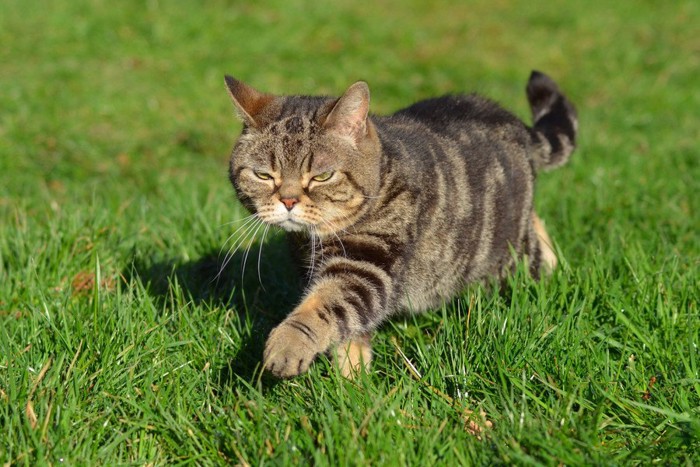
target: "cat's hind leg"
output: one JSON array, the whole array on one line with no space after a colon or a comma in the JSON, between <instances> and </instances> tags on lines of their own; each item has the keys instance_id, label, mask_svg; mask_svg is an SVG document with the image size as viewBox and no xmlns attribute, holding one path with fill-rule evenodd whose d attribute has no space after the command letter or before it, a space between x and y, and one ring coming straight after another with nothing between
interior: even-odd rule
<instances>
[{"instance_id":1,"label":"cat's hind leg","mask_svg":"<svg viewBox=\"0 0 700 467\"><path fill-rule=\"evenodd\" d=\"M533 211L532 218L532 225L537 239L540 257L540 263L543 267L545 272L549 274L554 270L557 265L557 258L554 252L553 244L549 236L541 219Z\"/></svg>"},{"instance_id":2,"label":"cat's hind leg","mask_svg":"<svg viewBox=\"0 0 700 467\"><path fill-rule=\"evenodd\" d=\"M336 360L335 362L343 376L349 379L353 379L362 371L369 371L372 356L371 347L371 334L365 334L365 335L353 338L349 341L338 346L336 350Z\"/></svg>"}]
</instances>

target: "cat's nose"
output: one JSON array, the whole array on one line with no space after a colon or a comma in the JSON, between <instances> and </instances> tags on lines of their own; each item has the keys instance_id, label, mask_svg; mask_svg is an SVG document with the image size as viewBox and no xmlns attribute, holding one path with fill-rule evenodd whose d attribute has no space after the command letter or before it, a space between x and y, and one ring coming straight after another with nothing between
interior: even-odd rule
<instances>
[{"instance_id":1,"label":"cat's nose","mask_svg":"<svg viewBox=\"0 0 700 467\"><path fill-rule=\"evenodd\" d=\"M280 200L285 206L288 211L291 211L292 209L299 201L297 198L281 198Z\"/></svg>"}]
</instances>

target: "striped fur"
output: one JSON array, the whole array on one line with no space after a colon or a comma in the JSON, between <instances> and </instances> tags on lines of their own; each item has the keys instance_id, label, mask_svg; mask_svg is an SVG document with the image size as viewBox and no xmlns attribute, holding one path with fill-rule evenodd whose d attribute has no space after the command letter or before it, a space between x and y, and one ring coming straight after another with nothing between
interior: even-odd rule
<instances>
[{"instance_id":1,"label":"striped fur","mask_svg":"<svg viewBox=\"0 0 700 467\"><path fill-rule=\"evenodd\" d=\"M311 284L301 302L269 336L264 355L264 367L279 377L290 377L304 372L319 353L337 351L340 368L347 375L370 363L370 335L383 321L401 310L420 312L451 298L469 283L508 274L518 257L527 256L532 274L537 276L542 266L547 271L556 266L556 259L543 224L533 211L533 190L537 170L563 165L574 148L577 124L575 110L549 77L534 71L526 88L535 121L532 129L495 103L477 96L448 96L422 101L386 117L368 115L369 89L363 81L353 84L341 98L290 96L277 97L260 92L232 78L225 80L245 129L231 154L230 177L242 203L264 222L284 228L305 252Z\"/></svg>"}]
</instances>

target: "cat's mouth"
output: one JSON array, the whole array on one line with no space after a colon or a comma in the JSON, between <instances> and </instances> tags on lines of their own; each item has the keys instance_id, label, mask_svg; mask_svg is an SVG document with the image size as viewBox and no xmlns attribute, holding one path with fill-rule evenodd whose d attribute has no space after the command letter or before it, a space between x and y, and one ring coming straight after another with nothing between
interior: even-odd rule
<instances>
[{"instance_id":1,"label":"cat's mouth","mask_svg":"<svg viewBox=\"0 0 700 467\"><path fill-rule=\"evenodd\" d=\"M288 218L276 224L280 227L287 231L302 231L308 229L308 224L299 221L291 218Z\"/></svg>"},{"instance_id":2,"label":"cat's mouth","mask_svg":"<svg viewBox=\"0 0 700 467\"><path fill-rule=\"evenodd\" d=\"M338 225L338 221L310 219L302 212L296 212L296 208L288 212L281 213L277 212L272 216L264 216L263 221L281 228L289 232L308 232L319 236L331 235L342 228L342 225Z\"/></svg>"}]
</instances>

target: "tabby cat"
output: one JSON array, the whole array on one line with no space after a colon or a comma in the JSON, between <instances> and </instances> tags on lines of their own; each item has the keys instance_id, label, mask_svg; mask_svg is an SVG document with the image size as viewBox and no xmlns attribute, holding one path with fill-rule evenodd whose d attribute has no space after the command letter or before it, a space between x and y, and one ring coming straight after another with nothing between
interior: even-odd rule
<instances>
[{"instance_id":1,"label":"tabby cat","mask_svg":"<svg viewBox=\"0 0 700 467\"><path fill-rule=\"evenodd\" d=\"M503 278L520 258L526 258L532 275L552 270L557 262L550 239L533 209L533 191L537 171L564 165L574 148L577 126L576 111L549 76L533 70L526 88L534 123L531 128L493 102L475 95L452 95L420 101L389 116L368 115L370 95L366 82L355 82L340 98L274 95L261 92L227 75L226 83L239 117L243 120L243 131L233 150L230 165L230 178L241 202L257 219L290 232L295 244L304 249L310 276L309 285L301 302L269 335L264 352L264 367L278 377L292 377L305 372L319 353L335 353L342 374L350 376L369 365L371 358L370 339L377 326L401 310L416 312L438 306L461 291L466 284L492 277Z\"/></svg>"}]
</instances>

